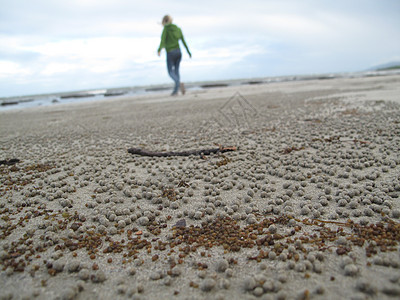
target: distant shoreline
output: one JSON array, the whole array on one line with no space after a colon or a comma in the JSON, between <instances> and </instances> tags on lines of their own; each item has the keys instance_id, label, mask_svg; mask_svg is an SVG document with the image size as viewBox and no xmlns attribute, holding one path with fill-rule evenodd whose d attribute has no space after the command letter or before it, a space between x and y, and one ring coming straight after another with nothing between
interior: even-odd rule
<instances>
[{"instance_id":1,"label":"distant shoreline","mask_svg":"<svg viewBox=\"0 0 400 300\"><path fill-rule=\"evenodd\" d=\"M383 71L396 70L400 70L400 65L395 66L389 67L377 69L379 71Z\"/></svg>"},{"instance_id":2,"label":"distant shoreline","mask_svg":"<svg viewBox=\"0 0 400 300\"><path fill-rule=\"evenodd\" d=\"M137 86L113 88L103 88L54 93L5 97L0 97L0 111L5 111L15 109L29 108L33 107L55 105L62 103L68 103L85 102L125 96L135 96L156 94L165 93L169 93L172 88L172 84L157 84L155 85ZM248 78L210 81L186 82L185 85L188 91L193 90L202 90L219 87L237 86L246 85L255 85L293 81L318 80L324 80L338 78L357 78L379 76L386 76L400 74L400 66L371 71L340 73L311 74L305 75L275 76L270 77Z\"/></svg>"}]
</instances>

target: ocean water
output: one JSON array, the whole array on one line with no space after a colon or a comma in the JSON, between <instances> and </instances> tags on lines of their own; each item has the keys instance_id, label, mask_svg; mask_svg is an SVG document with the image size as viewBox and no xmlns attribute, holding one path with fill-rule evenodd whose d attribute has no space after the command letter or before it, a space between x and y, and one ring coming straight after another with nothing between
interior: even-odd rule
<instances>
[{"instance_id":1,"label":"ocean water","mask_svg":"<svg viewBox=\"0 0 400 300\"><path fill-rule=\"evenodd\" d=\"M47 94L13 97L0 98L0 111L5 111L19 109L28 109L33 107L55 105L62 103L71 103L95 101L109 99L111 101L117 97L138 96L148 94L163 94L168 95L172 90L172 84L162 84L164 85L141 86L124 87L118 88L89 90ZM265 84L279 82L314 80L325 80L337 78L356 78L377 76L400 75L400 70L390 70L388 71L371 71L351 73L318 74L308 75L286 76L257 78L247 79L223 80L185 83L186 91L200 90L218 87L232 86L236 86L248 84Z\"/></svg>"}]
</instances>

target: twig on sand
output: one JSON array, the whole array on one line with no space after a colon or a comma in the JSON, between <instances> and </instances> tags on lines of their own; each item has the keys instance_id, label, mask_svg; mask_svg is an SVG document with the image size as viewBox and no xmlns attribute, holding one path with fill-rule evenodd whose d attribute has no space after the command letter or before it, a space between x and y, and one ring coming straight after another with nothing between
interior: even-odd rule
<instances>
[{"instance_id":1,"label":"twig on sand","mask_svg":"<svg viewBox=\"0 0 400 300\"><path fill-rule=\"evenodd\" d=\"M18 163L21 161L19 159L13 158L14 159L4 160L0 160L0 165L6 165L10 166Z\"/></svg>"},{"instance_id":2,"label":"twig on sand","mask_svg":"<svg viewBox=\"0 0 400 300\"><path fill-rule=\"evenodd\" d=\"M200 156L213 154L214 153L222 153L230 151L235 151L238 149L235 147L225 147L221 146L218 148L207 149L197 150L192 150L177 152L159 152L149 151L139 148L130 148L128 149L128 153L144 156L157 157L181 156L199 155L201 155Z\"/></svg>"},{"instance_id":3,"label":"twig on sand","mask_svg":"<svg viewBox=\"0 0 400 300\"><path fill-rule=\"evenodd\" d=\"M294 151L298 151L306 149L303 147L299 147L299 148L292 146L294 147L289 147L281 151L281 153L285 154L289 154Z\"/></svg>"}]
</instances>

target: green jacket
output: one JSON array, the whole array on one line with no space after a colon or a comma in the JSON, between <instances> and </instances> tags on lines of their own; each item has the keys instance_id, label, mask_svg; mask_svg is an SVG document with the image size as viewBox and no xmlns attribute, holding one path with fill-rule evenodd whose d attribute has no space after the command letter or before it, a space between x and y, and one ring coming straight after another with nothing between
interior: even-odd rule
<instances>
[{"instance_id":1,"label":"green jacket","mask_svg":"<svg viewBox=\"0 0 400 300\"><path fill-rule=\"evenodd\" d=\"M158 50L159 52L163 48L165 48L168 53L172 50L179 48L179 40L183 40L182 41L190 57L192 55L191 54L183 36L182 32L180 28L174 24L169 24L165 25L162 33L161 40Z\"/></svg>"}]
</instances>

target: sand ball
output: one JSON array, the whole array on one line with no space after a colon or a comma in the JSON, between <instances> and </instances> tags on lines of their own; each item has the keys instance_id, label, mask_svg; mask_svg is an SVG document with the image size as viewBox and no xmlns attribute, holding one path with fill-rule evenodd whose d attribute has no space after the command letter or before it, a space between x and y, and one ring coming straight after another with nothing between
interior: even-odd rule
<instances>
[{"instance_id":1,"label":"sand ball","mask_svg":"<svg viewBox=\"0 0 400 300\"><path fill-rule=\"evenodd\" d=\"M225 271L225 275L228 277L232 277L234 273L233 269L229 268L228 267Z\"/></svg>"},{"instance_id":2,"label":"sand ball","mask_svg":"<svg viewBox=\"0 0 400 300\"><path fill-rule=\"evenodd\" d=\"M208 292L212 290L215 286L216 284L215 280L210 278L206 278L201 284L200 287L202 291Z\"/></svg>"},{"instance_id":3,"label":"sand ball","mask_svg":"<svg viewBox=\"0 0 400 300\"><path fill-rule=\"evenodd\" d=\"M277 259L276 258L276 253L272 251L271 250L268 254L268 258L271 260Z\"/></svg>"},{"instance_id":4,"label":"sand ball","mask_svg":"<svg viewBox=\"0 0 400 300\"><path fill-rule=\"evenodd\" d=\"M113 235L117 234L117 230L114 226L110 228L108 232L109 232L109 234Z\"/></svg>"},{"instance_id":5,"label":"sand ball","mask_svg":"<svg viewBox=\"0 0 400 300\"><path fill-rule=\"evenodd\" d=\"M272 224L268 227L268 231L273 234L277 232L277 229L276 225Z\"/></svg>"},{"instance_id":6,"label":"sand ball","mask_svg":"<svg viewBox=\"0 0 400 300\"><path fill-rule=\"evenodd\" d=\"M398 219L400 218L400 211L399 209L396 209L392 210L392 216L393 218Z\"/></svg>"},{"instance_id":7,"label":"sand ball","mask_svg":"<svg viewBox=\"0 0 400 300\"><path fill-rule=\"evenodd\" d=\"M76 260L74 260L70 261L67 265L67 268L68 272L78 272L80 267L80 262Z\"/></svg>"},{"instance_id":8,"label":"sand ball","mask_svg":"<svg viewBox=\"0 0 400 300\"><path fill-rule=\"evenodd\" d=\"M230 281L228 279L224 279L224 278L220 280L219 285L221 288L225 289L229 289L230 285Z\"/></svg>"},{"instance_id":9,"label":"sand ball","mask_svg":"<svg viewBox=\"0 0 400 300\"><path fill-rule=\"evenodd\" d=\"M85 281L89 279L90 275L90 273L88 269L82 269L80 270L78 275L80 279Z\"/></svg>"},{"instance_id":10,"label":"sand ball","mask_svg":"<svg viewBox=\"0 0 400 300\"><path fill-rule=\"evenodd\" d=\"M161 279L161 275L160 272L154 272L150 274L149 278L152 280L157 280Z\"/></svg>"},{"instance_id":11,"label":"sand ball","mask_svg":"<svg viewBox=\"0 0 400 300\"><path fill-rule=\"evenodd\" d=\"M371 285L370 282L365 279L361 279L363 280L359 280L356 284L356 288L360 291L364 293L369 295L373 295L377 293L377 288Z\"/></svg>"},{"instance_id":12,"label":"sand ball","mask_svg":"<svg viewBox=\"0 0 400 300\"><path fill-rule=\"evenodd\" d=\"M62 272L64 268L65 264L63 261L57 260L53 263L53 269L57 271L58 272Z\"/></svg>"},{"instance_id":13,"label":"sand ball","mask_svg":"<svg viewBox=\"0 0 400 300\"><path fill-rule=\"evenodd\" d=\"M136 273L136 269L133 267L132 267L128 270L128 274L132 276L134 276Z\"/></svg>"},{"instance_id":14,"label":"sand ball","mask_svg":"<svg viewBox=\"0 0 400 300\"><path fill-rule=\"evenodd\" d=\"M140 225L143 226L144 226L148 225L149 221L149 218L144 216L142 217L141 217L137 220Z\"/></svg>"},{"instance_id":15,"label":"sand ball","mask_svg":"<svg viewBox=\"0 0 400 300\"><path fill-rule=\"evenodd\" d=\"M215 268L217 272L224 272L228 269L229 265L227 261L225 259L221 259L216 262Z\"/></svg>"},{"instance_id":16,"label":"sand ball","mask_svg":"<svg viewBox=\"0 0 400 300\"><path fill-rule=\"evenodd\" d=\"M304 263L300 262L296 264L295 269L297 272L305 272L306 270L306 265Z\"/></svg>"},{"instance_id":17,"label":"sand ball","mask_svg":"<svg viewBox=\"0 0 400 300\"><path fill-rule=\"evenodd\" d=\"M254 214L250 214L246 216L248 217L247 218L246 220L248 224L255 224L257 221Z\"/></svg>"},{"instance_id":18,"label":"sand ball","mask_svg":"<svg viewBox=\"0 0 400 300\"><path fill-rule=\"evenodd\" d=\"M263 286L263 290L266 292L270 292L274 291L275 288L274 285L273 281L269 280L265 281L267 282L264 282Z\"/></svg>"},{"instance_id":19,"label":"sand ball","mask_svg":"<svg viewBox=\"0 0 400 300\"><path fill-rule=\"evenodd\" d=\"M259 296L263 295L264 291L262 287L256 287L253 292L253 294L257 297L261 297Z\"/></svg>"},{"instance_id":20,"label":"sand ball","mask_svg":"<svg viewBox=\"0 0 400 300\"><path fill-rule=\"evenodd\" d=\"M253 288L255 288L257 284L254 278L252 277L248 277L243 280L243 286L246 291L251 291L255 289Z\"/></svg>"},{"instance_id":21,"label":"sand ball","mask_svg":"<svg viewBox=\"0 0 400 300\"><path fill-rule=\"evenodd\" d=\"M182 272L180 268L176 267L175 267L171 269L171 276L177 277L181 275Z\"/></svg>"},{"instance_id":22,"label":"sand ball","mask_svg":"<svg viewBox=\"0 0 400 300\"><path fill-rule=\"evenodd\" d=\"M348 276L353 276L357 275L358 271L359 271L357 266L353 264L347 264L344 268L345 275Z\"/></svg>"}]
</instances>

